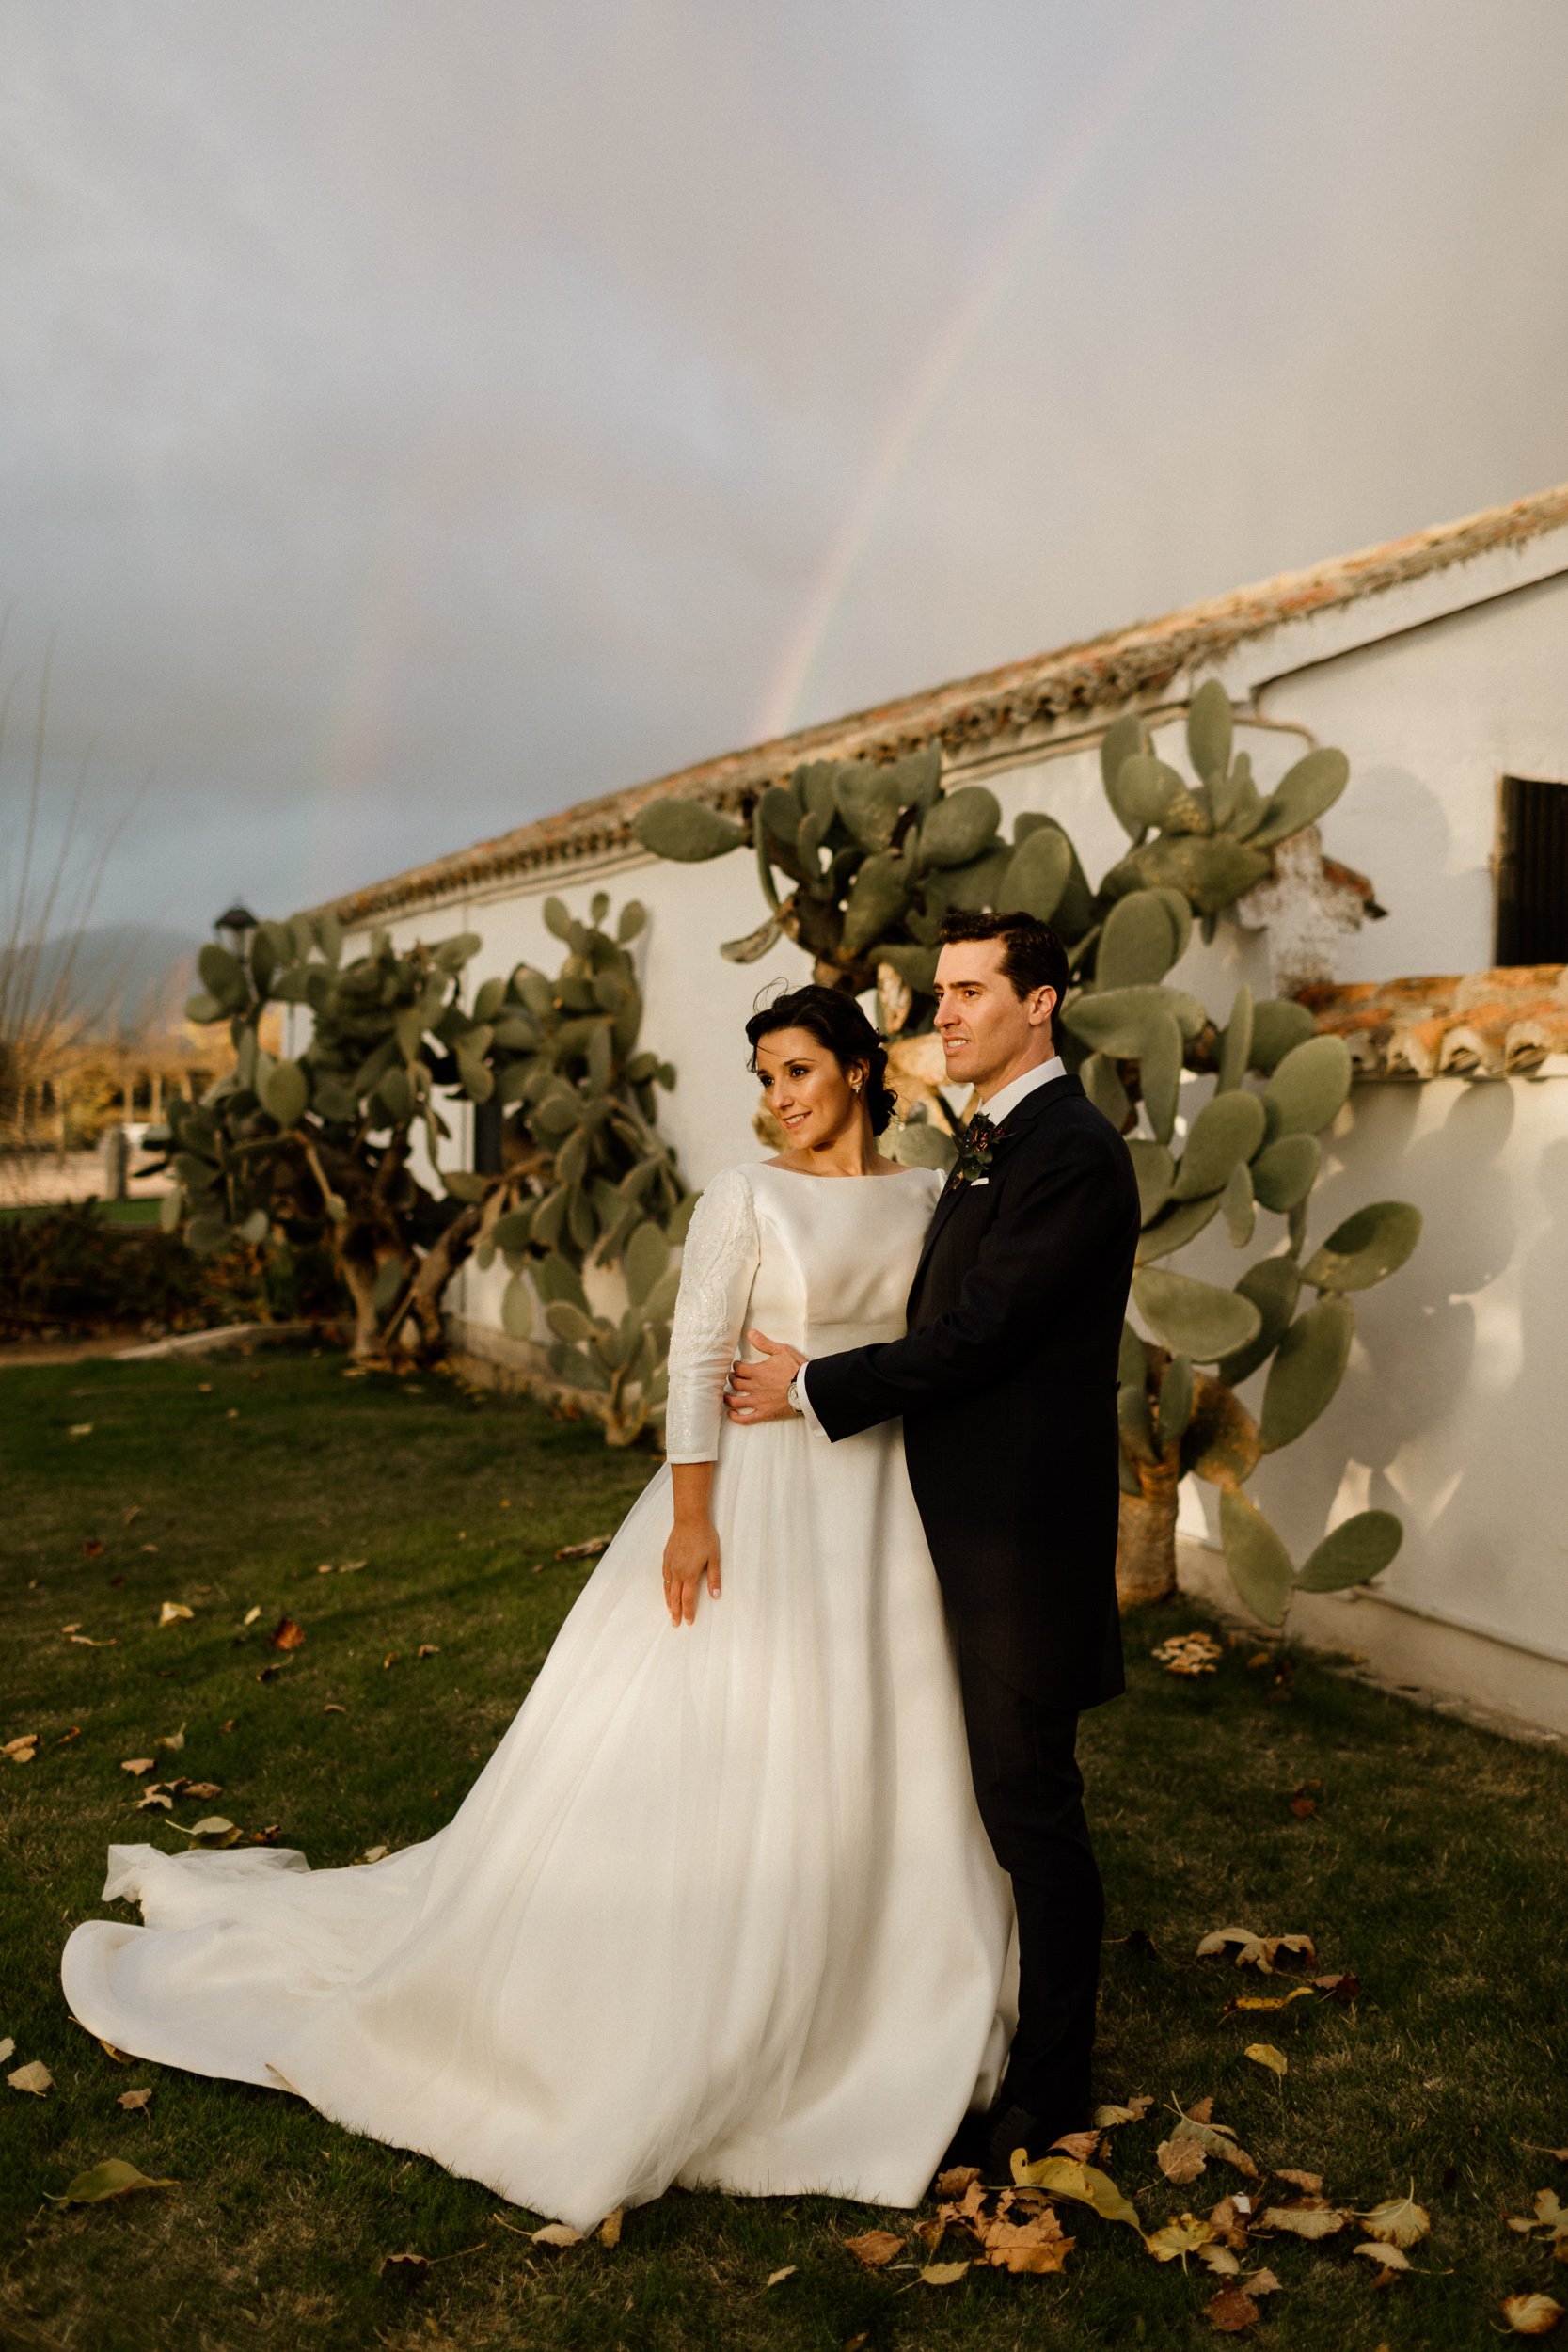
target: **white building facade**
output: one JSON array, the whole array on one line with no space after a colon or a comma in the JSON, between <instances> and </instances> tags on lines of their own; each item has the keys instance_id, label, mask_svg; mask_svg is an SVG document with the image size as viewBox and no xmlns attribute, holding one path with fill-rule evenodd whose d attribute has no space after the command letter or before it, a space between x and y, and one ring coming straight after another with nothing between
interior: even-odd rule
<instances>
[{"instance_id":1,"label":"white building facade","mask_svg":"<svg viewBox=\"0 0 1568 2352\"><path fill-rule=\"evenodd\" d=\"M352 932L381 924L403 942L470 929L483 939L475 977L560 961L542 910L552 893L581 913L595 889L643 901L644 1040L678 1070L659 1116L692 1184L758 1152L742 1028L761 991L808 977L808 959L786 940L751 966L721 960L717 944L752 930L764 911L749 855L682 866L649 859L628 829L638 806L661 792L701 796L734 814L803 758L893 755L939 741L948 783L985 780L1012 817L1037 808L1064 822L1094 881L1127 846L1101 789L1097 747L1107 724L1131 708L1174 743L1196 685L1219 677L1264 788L1311 742L1338 745L1351 760L1351 785L1323 826L1324 854L1370 878L1387 917L1340 929L1347 892L1297 890L1270 931L1229 918L1170 976L1222 1019L1242 979L1267 994L1325 958L1338 989L1309 997L1322 1023L1348 1034L1362 1068L1311 1206L1314 1241L1363 1201L1408 1198L1426 1219L1421 1247L1398 1277L1358 1298L1359 1339L1338 1397L1304 1438L1261 1467L1252 1489L1299 1560L1335 1519L1372 1504L1397 1510L1407 1530L1402 1552L1373 1587L1351 1597L1299 1597L1291 1622L1306 1638L1361 1655L1384 1676L1568 1734L1568 990L1565 986L1568 832L1568 485L1536 498L725 758L574 809L351 895L335 908ZM1184 1577L1234 1604L1214 1541L1212 1490L1186 1482ZM451 1311L475 1343L499 1354L499 1273L469 1264L453 1284ZM1487 978L1498 961L1499 885L1504 939L1529 936L1529 973ZM1182 1258L1192 1271L1232 1281L1223 1239Z\"/></svg>"}]
</instances>

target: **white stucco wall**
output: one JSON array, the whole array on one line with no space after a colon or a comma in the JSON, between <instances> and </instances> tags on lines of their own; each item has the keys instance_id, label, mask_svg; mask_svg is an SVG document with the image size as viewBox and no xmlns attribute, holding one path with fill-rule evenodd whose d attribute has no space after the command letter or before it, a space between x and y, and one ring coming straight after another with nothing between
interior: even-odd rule
<instances>
[{"instance_id":1,"label":"white stucco wall","mask_svg":"<svg viewBox=\"0 0 1568 2352\"><path fill-rule=\"evenodd\" d=\"M1407 1197L1427 1218L1421 1249L1396 1279L1358 1298L1359 1338L1341 1392L1315 1428L1260 1470L1254 1489L1300 1560L1332 1521L1371 1503L1396 1508L1408 1529L1402 1553L1382 1581L1397 1676L1401 1631L1440 1624L1494 1662L1468 1681L1495 1697L1510 1656L1533 1652L1532 1672L1562 1674L1560 1698L1532 1700L1537 1717L1568 1704L1568 1454L1558 1427L1568 1385L1568 1083L1551 1075L1535 1081L1359 1084L1339 1124L1312 1216L1316 1239L1362 1201ZM1568 777L1568 574L1528 580L1488 558L1471 606L1449 585L1369 599L1364 644L1342 612L1292 624L1225 665L1230 691L1256 695L1259 723L1238 725L1266 787L1311 739L1341 745L1352 761L1352 787L1323 826L1326 852L1371 876L1390 917L1343 940L1340 978L1475 970L1491 962L1497 781L1502 772ZM470 968L477 981L525 958L552 972L562 954L541 912L552 893L584 914L594 889L643 900L651 919L637 949L647 1003L643 1038L679 1071L660 1118L693 1184L758 1150L749 1125L757 1092L744 1067L743 1024L761 993L806 977L807 958L785 942L748 967L723 961L717 942L751 930L764 911L749 854L691 868L625 855L401 918L389 928L403 940L476 930L485 945ZM1093 743L974 773L997 792L1007 826L1022 808L1046 809L1069 827L1093 882L1126 846L1102 795ZM1240 980L1269 991L1266 941L1224 921L1213 945L1195 946L1175 977L1222 1019ZM451 1302L468 1322L498 1324L502 1274L467 1268ZM1243 1263L1212 1233L1182 1264L1229 1283ZM1212 1541L1212 1496L1188 1483L1182 1526ZM1180 759L1180 723L1161 741ZM1189 1081L1195 1107L1208 1084Z\"/></svg>"}]
</instances>

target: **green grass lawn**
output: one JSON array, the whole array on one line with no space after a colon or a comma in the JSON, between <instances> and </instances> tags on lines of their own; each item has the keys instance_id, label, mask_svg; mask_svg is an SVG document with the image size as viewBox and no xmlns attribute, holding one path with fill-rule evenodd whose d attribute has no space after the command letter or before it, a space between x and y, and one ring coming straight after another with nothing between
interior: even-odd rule
<instances>
[{"instance_id":1,"label":"green grass lawn","mask_svg":"<svg viewBox=\"0 0 1568 2352\"><path fill-rule=\"evenodd\" d=\"M647 1455L607 1453L593 1429L440 1381L345 1380L340 1359L262 1353L249 1359L0 1371L0 1560L7 1620L0 1740L40 1733L36 1762L0 1765L4 1862L0 2034L55 2075L43 2099L0 2087L0 2343L103 2352L316 2344L339 2347L1043 2346L1212 2341L1202 2310L1222 2280L1152 2261L1132 2231L1060 2203L1075 2249L1059 2277L972 2271L951 2287L858 2267L842 2239L913 2219L808 2198L749 2201L677 2193L627 2215L622 2243L553 2252L529 2243L531 2217L421 2159L349 2137L292 2098L114 2059L65 2015L55 1968L69 1926L97 1909L106 1845L144 1836L171 1851L185 1842L137 1801L120 1759L158 1753L161 1772L220 1783L221 1799L181 1804L177 1819L215 1810L331 1864L426 1836L449 1817L528 1688L586 1570L553 1564L557 1547L610 1530L651 1471ZM1131 1627L1132 1694L1085 1724L1092 1804L1110 1899L1100 2096L1153 2095L1149 2117L1113 2135L1108 2162L1148 2229L1248 2185L1222 2164L1178 2189L1154 2156L1181 2106L1208 2097L1262 2167L1321 2171L1337 2204L1368 2206L1413 2187L1433 2224L1405 2276L1381 2288L1348 2231L1318 2247L1259 2234L1242 2260L1277 2272L1256 2338L1319 2352L1480 2345L1493 2340L1505 2294L1568 2289L1568 2269L1503 2226L1565 2169L1520 2143L1568 2144L1561 1877L1568 1760L1418 1712L1307 1661L1249 1665L1250 1644L1227 1650L1215 1676L1178 1681L1150 1663L1152 1644L1196 1621L1186 1608ZM1272 1986L1194 1949L1204 1931L1234 1923L1316 1937L1320 1970L1354 1972L1359 1999L1303 1998L1275 2012L1227 2012L1227 1999ZM81 2169L112 2156L181 2183L169 2192L77 2209L47 2202ZM307 1636L268 1682L267 1631L287 1613ZM405 2249L433 2259L412 2289L379 2268ZM1243 2056L1257 2039L1287 2053L1283 2081ZM118 2095L150 2086L150 2108L128 2114ZM1315 1812L1292 1813L1291 1794L1310 1781ZM195 1613L160 1629L165 1600Z\"/></svg>"},{"instance_id":2,"label":"green grass lawn","mask_svg":"<svg viewBox=\"0 0 1568 2352\"><path fill-rule=\"evenodd\" d=\"M96 1205L104 1221L111 1226L127 1229L155 1228L159 1223L161 1205L159 1198L131 1198L123 1200L96 1200ZM0 1205L0 1221L28 1222L56 1214L62 1204L54 1201Z\"/></svg>"}]
</instances>

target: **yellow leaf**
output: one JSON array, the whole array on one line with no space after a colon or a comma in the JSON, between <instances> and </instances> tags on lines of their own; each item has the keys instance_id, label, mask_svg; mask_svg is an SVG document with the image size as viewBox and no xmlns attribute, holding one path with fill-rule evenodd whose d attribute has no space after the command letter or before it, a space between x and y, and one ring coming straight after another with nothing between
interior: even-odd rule
<instances>
[{"instance_id":1,"label":"yellow leaf","mask_svg":"<svg viewBox=\"0 0 1568 2352\"><path fill-rule=\"evenodd\" d=\"M1542 2294L1521 2294L1505 2298L1500 2308L1511 2330L1523 2334L1541 2335L1549 2332L1557 2327L1563 2314L1563 2307L1552 2297Z\"/></svg>"},{"instance_id":2,"label":"yellow leaf","mask_svg":"<svg viewBox=\"0 0 1568 2352\"><path fill-rule=\"evenodd\" d=\"M1274 2045L1264 2042L1256 2042L1247 2046L1244 2055L1251 2060L1283 2078L1288 2070L1287 2057Z\"/></svg>"},{"instance_id":3,"label":"yellow leaf","mask_svg":"<svg viewBox=\"0 0 1568 2352\"><path fill-rule=\"evenodd\" d=\"M1313 2242L1337 2233L1345 2226L1346 2215L1321 2199L1305 2199L1289 2204L1266 2208L1260 2217L1261 2227L1283 2231Z\"/></svg>"},{"instance_id":4,"label":"yellow leaf","mask_svg":"<svg viewBox=\"0 0 1568 2352\"><path fill-rule=\"evenodd\" d=\"M122 1760L119 1769L135 1776L140 1776L152 1770L156 1761L156 1757L139 1757Z\"/></svg>"},{"instance_id":5,"label":"yellow leaf","mask_svg":"<svg viewBox=\"0 0 1568 2352\"><path fill-rule=\"evenodd\" d=\"M1213 2225L1186 2213L1172 2219L1145 2238L1146 2247L1157 2261L1164 2263L1180 2258L1185 2266L1186 2256L1212 2243L1219 2235Z\"/></svg>"},{"instance_id":6,"label":"yellow leaf","mask_svg":"<svg viewBox=\"0 0 1568 2352\"><path fill-rule=\"evenodd\" d=\"M1372 2240L1355 2246L1352 2250L1354 2255L1372 2258L1380 2263L1385 2269L1391 2271L1407 2271L1411 2267L1408 2257L1398 2245Z\"/></svg>"},{"instance_id":7,"label":"yellow leaf","mask_svg":"<svg viewBox=\"0 0 1568 2352\"><path fill-rule=\"evenodd\" d=\"M554 2248L565 2248L578 2245L583 2242L582 2234L562 2222L551 2222L530 2233L532 2243Z\"/></svg>"},{"instance_id":8,"label":"yellow leaf","mask_svg":"<svg viewBox=\"0 0 1568 2352\"><path fill-rule=\"evenodd\" d=\"M624 2215L624 2207L617 2207L604 2218L595 2233L599 2241L609 2247L615 2247L620 2243Z\"/></svg>"},{"instance_id":9,"label":"yellow leaf","mask_svg":"<svg viewBox=\"0 0 1568 2352\"><path fill-rule=\"evenodd\" d=\"M1369 2237L1402 2249L1409 2247L1427 2235L1432 2225L1428 2212L1414 2201L1413 2192L1402 2199L1392 2200L1358 2216Z\"/></svg>"},{"instance_id":10,"label":"yellow leaf","mask_svg":"<svg viewBox=\"0 0 1568 2352\"><path fill-rule=\"evenodd\" d=\"M1108 2174L1070 2158L1047 2156L1032 2164L1020 2161L1022 2152L1015 2151L1011 2161L1015 2185L1039 2187L1051 2195L1061 2196L1088 2205L1103 2218L1129 2224L1142 2233L1137 2213Z\"/></svg>"},{"instance_id":11,"label":"yellow leaf","mask_svg":"<svg viewBox=\"0 0 1568 2352\"><path fill-rule=\"evenodd\" d=\"M920 2281L933 2287L948 2286L957 2283L965 2276L971 2265L968 2260L927 2265L917 2273Z\"/></svg>"},{"instance_id":12,"label":"yellow leaf","mask_svg":"<svg viewBox=\"0 0 1568 2352\"><path fill-rule=\"evenodd\" d=\"M35 1759L40 1735L35 1732L19 1736L5 1743L0 1749L12 1762L20 1765L29 1763Z\"/></svg>"},{"instance_id":13,"label":"yellow leaf","mask_svg":"<svg viewBox=\"0 0 1568 2352\"><path fill-rule=\"evenodd\" d=\"M1143 2119L1153 2100L1147 2094L1141 2094L1123 2105L1109 2104L1099 2106L1094 2110L1092 2121L1097 2130L1102 2131Z\"/></svg>"},{"instance_id":14,"label":"yellow leaf","mask_svg":"<svg viewBox=\"0 0 1568 2352\"><path fill-rule=\"evenodd\" d=\"M193 1619L194 1610L183 1604L166 1600L162 1605L158 1621L160 1628L179 1621Z\"/></svg>"},{"instance_id":15,"label":"yellow leaf","mask_svg":"<svg viewBox=\"0 0 1568 2352\"><path fill-rule=\"evenodd\" d=\"M53 2084L53 2076L46 2065L40 2061L32 2061L8 2074L8 2084L15 2090L41 2097L47 2094Z\"/></svg>"},{"instance_id":16,"label":"yellow leaf","mask_svg":"<svg viewBox=\"0 0 1568 2352\"><path fill-rule=\"evenodd\" d=\"M1229 2005L1237 2010L1270 2011L1282 2010L1295 2000L1311 1996L1312 1987L1299 1985L1281 1996L1265 1996L1246 1995L1237 1996Z\"/></svg>"},{"instance_id":17,"label":"yellow leaf","mask_svg":"<svg viewBox=\"0 0 1568 2352\"><path fill-rule=\"evenodd\" d=\"M766 2289L771 2289L789 2278L798 2274L798 2265L791 2265L780 2268L770 2273L765 2283Z\"/></svg>"},{"instance_id":18,"label":"yellow leaf","mask_svg":"<svg viewBox=\"0 0 1568 2352\"><path fill-rule=\"evenodd\" d=\"M143 2111L147 2108L153 2094L150 2088L129 2090L119 2095L117 2103L128 2112Z\"/></svg>"},{"instance_id":19,"label":"yellow leaf","mask_svg":"<svg viewBox=\"0 0 1568 2352\"><path fill-rule=\"evenodd\" d=\"M884 2267L905 2249L902 2236L884 2231L872 2231L855 2238L842 2241L846 2248L863 2266L873 2269Z\"/></svg>"},{"instance_id":20,"label":"yellow leaf","mask_svg":"<svg viewBox=\"0 0 1568 2352\"><path fill-rule=\"evenodd\" d=\"M51 2201L65 2203L97 2203L139 2191L162 2189L179 2184L171 2178L154 2178L145 2175L135 2167L120 2159L110 2159L75 2176L58 2197L45 2191Z\"/></svg>"},{"instance_id":21,"label":"yellow leaf","mask_svg":"<svg viewBox=\"0 0 1568 2352\"><path fill-rule=\"evenodd\" d=\"M241 1623L245 1626L248 1626L256 1622L262 1615L260 1604L251 1607L245 1613Z\"/></svg>"},{"instance_id":22,"label":"yellow leaf","mask_svg":"<svg viewBox=\"0 0 1568 2352\"><path fill-rule=\"evenodd\" d=\"M1279 2168L1275 2176L1300 2188L1310 2195L1320 2195L1323 2189L1324 2180L1321 2174L1287 2168Z\"/></svg>"},{"instance_id":23,"label":"yellow leaf","mask_svg":"<svg viewBox=\"0 0 1568 2352\"><path fill-rule=\"evenodd\" d=\"M1199 2250L1199 2259L1210 2271L1217 2275L1232 2277L1241 2275L1242 2266L1238 2255L1224 2244L1215 2243L1202 2247Z\"/></svg>"}]
</instances>

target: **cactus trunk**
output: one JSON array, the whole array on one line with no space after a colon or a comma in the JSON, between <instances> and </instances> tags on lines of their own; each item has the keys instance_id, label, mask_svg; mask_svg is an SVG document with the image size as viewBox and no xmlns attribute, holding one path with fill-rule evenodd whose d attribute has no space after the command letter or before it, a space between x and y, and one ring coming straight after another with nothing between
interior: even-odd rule
<instances>
[{"instance_id":1,"label":"cactus trunk","mask_svg":"<svg viewBox=\"0 0 1568 2352\"><path fill-rule=\"evenodd\" d=\"M1140 1488L1136 1495L1121 1492L1116 1574L1118 1604L1123 1612L1170 1599L1177 1591L1176 1530L1180 1470L1179 1446L1171 1445L1155 1463L1131 1462Z\"/></svg>"}]
</instances>

